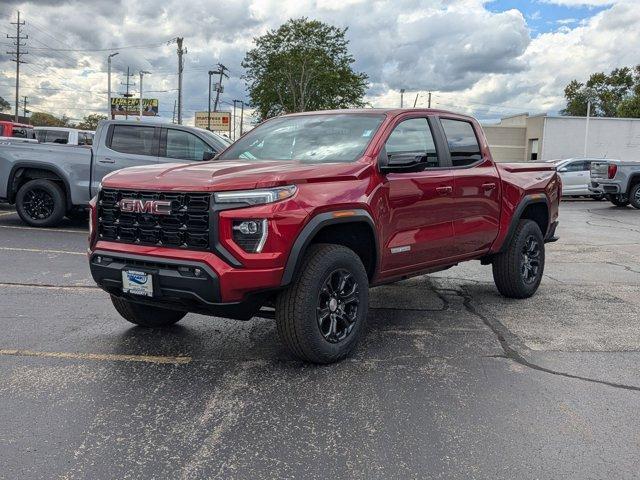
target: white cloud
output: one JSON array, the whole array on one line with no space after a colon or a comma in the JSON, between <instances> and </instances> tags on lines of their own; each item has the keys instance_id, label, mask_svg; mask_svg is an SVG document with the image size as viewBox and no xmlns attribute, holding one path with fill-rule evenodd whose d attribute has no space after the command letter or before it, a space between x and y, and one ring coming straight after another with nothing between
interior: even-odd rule
<instances>
[{"instance_id":1,"label":"white cloud","mask_svg":"<svg viewBox=\"0 0 640 480\"><path fill-rule=\"evenodd\" d=\"M640 13L625 0L579 24L567 22L560 30L533 37L521 12L515 9L499 13L488 11L483 0L390 0L384 1L344 0L241 0L235 1L167 0L161 5L151 0L113 4L86 0L82 4L50 2L1 4L0 13L8 31L8 16L17 6L22 10L30 38L22 84L33 106L78 118L91 111L106 110L106 52L55 52L44 48L93 49L127 45L159 45L153 48L122 49L114 61L114 90L118 90L123 71L129 65L136 74L140 68L153 72L145 78L145 87L159 98L162 114L171 117L177 86L175 45L166 45L167 39L183 34L188 52L185 58L185 119L192 120L194 111L207 108L207 71L220 61L230 68L230 79L226 82L223 102L245 97L240 62L255 37L293 17L305 16L349 28L350 48L356 59L355 68L370 75L369 101L377 106L398 106L400 88L407 88L407 104L413 104L416 92L421 92L418 105L425 106L428 90L434 91L433 105L476 113L483 117L495 117L525 109L536 111L562 108L563 87L573 78L584 79L592 72L638 63L635 46L639 44ZM0 95L12 99L13 64L5 57L0 58ZM593 5L612 2L552 0L556 3Z\"/></svg>"}]
</instances>

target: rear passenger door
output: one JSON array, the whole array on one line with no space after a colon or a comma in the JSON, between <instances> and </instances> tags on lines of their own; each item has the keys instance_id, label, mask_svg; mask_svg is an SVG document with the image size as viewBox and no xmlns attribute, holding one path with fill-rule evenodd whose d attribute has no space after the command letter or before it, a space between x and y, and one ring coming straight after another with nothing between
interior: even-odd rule
<instances>
[{"instance_id":1,"label":"rear passenger door","mask_svg":"<svg viewBox=\"0 0 640 480\"><path fill-rule=\"evenodd\" d=\"M218 152L205 141L193 133L183 130L175 128L162 128L161 143L159 161L168 163L175 162L183 162L204 161L212 159Z\"/></svg>"},{"instance_id":2,"label":"rear passenger door","mask_svg":"<svg viewBox=\"0 0 640 480\"><path fill-rule=\"evenodd\" d=\"M160 128L152 126L129 124L116 125L109 125L104 145L99 145L93 162L92 183L92 195L96 195L98 185L105 175L119 169L135 166L146 166L158 164Z\"/></svg>"},{"instance_id":3,"label":"rear passenger door","mask_svg":"<svg viewBox=\"0 0 640 480\"><path fill-rule=\"evenodd\" d=\"M447 143L454 179L453 198L456 206L453 221L456 255L466 255L488 250L498 234L500 210L500 179L496 168L490 157L488 147L480 144L479 139L483 138L478 126L468 120L457 118L440 118L440 124Z\"/></svg>"}]
</instances>

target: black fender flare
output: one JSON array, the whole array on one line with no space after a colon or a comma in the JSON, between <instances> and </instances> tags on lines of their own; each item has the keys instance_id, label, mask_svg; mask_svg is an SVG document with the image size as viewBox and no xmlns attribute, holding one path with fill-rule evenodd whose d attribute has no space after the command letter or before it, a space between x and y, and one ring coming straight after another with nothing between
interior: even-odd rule
<instances>
[{"instance_id":1,"label":"black fender flare","mask_svg":"<svg viewBox=\"0 0 640 480\"><path fill-rule=\"evenodd\" d=\"M17 162L12 168L9 175L7 186L7 198L11 204L14 202L17 193L17 189L14 190L13 185L17 171L21 169L32 169L50 172L62 181L64 185L65 195L67 202L67 208L73 207L71 196L71 191L70 186L63 172L56 165L45 165L35 162L25 161L27 162Z\"/></svg>"},{"instance_id":2,"label":"black fender flare","mask_svg":"<svg viewBox=\"0 0 640 480\"><path fill-rule=\"evenodd\" d=\"M528 206L536 204L544 204L548 211L549 207L549 202L547 196L544 194L529 194L524 196L516 208L512 217L507 234L500 248L496 253L503 253L508 246L513 236L524 211ZM547 233L549 230L549 225L547 225Z\"/></svg>"},{"instance_id":3,"label":"black fender flare","mask_svg":"<svg viewBox=\"0 0 640 480\"><path fill-rule=\"evenodd\" d=\"M304 253L315 235L323 228L329 225L348 223L364 223L368 225L371 230L375 243L375 260L374 275L378 268L378 263L380 259L379 252L379 243L374 221L369 213L363 209L348 209L321 213L314 216L303 228L296 239L290 251L281 282L282 287L286 286L291 283L294 275L300 265ZM341 212L349 212L348 215L340 215Z\"/></svg>"}]
</instances>

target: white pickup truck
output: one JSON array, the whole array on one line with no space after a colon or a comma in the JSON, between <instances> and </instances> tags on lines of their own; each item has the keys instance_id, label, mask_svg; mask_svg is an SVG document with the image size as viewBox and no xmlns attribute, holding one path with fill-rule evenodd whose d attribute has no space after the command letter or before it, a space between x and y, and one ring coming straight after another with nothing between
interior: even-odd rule
<instances>
[{"instance_id":1,"label":"white pickup truck","mask_svg":"<svg viewBox=\"0 0 640 480\"><path fill-rule=\"evenodd\" d=\"M39 143L53 143L67 145L75 145L92 146L95 132L90 130L86 130L64 127L52 127L39 126L34 127L36 138Z\"/></svg>"},{"instance_id":2,"label":"white pickup truck","mask_svg":"<svg viewBox=\"0 0 640 480\"><path fill-rule=\"evenodd\" d=\"M605 160L591 163L591 183L588 189L595 195L602 194L615 205L619 207L625 207L630 204L636 209L640 209L640 161Z\"/></svg>"}]
</instances>

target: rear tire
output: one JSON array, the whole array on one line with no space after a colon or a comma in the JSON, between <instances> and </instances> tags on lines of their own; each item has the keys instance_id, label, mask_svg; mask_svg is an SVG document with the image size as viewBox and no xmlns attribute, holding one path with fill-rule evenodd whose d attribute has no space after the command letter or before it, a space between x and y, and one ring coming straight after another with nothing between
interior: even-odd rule
<instances>
[{"instance_id":1,"label":"rear tire","mask_svg":"<svg viewBox=\"0 0 640 480\"><path fill-rule=\"evenodd\" d=\"M21 186L16 195L16 209L18 214L23 221L29 225L35 227L49 227L57 225L64 217L67 209L65 195L61 187L53 181L44 179L35 179L27 182Z\"/></svg>"},{"instance_id":2,"label":"rear tire","mask_svg":"<svg viewBox=\"0 0 640 480\"><path fill-rule=\"evenodd\" d=\"M640 183L637 183L631 190L629 198L631 204L634 208L639 209L640 209Z\"/></svg>"},{"instance_id":3,"label":"rear tire","mask_svg":"<svg viewBox=\"0 0 640 480\"><path fill-rule=\"evenodd\" d=\"M345 358L353 351L365 326L368 308L368 277L361 260L352 250L343 246L330 244L315 244L309 247L297 276L291 285L278 296L276 303L276 319L279 336L292 354L304 361L321 364L333 363Z\"/></svg>"},{"instance_id":4,"label":"rear tire","mask_svg":"<svg viewBox=\"0 0 640 480\"><path fill-rule=\"evenodd\" d=\"M629 199L624 195L610 195L607 197L610 202L617 207L625 207L629 205Z\"/></svg>"},{"instance_id":5,"label":"rear tire","mask_svg":"<svg viewBox=\"0 0 640 480\"><path fill-rule=\"evenodd\" d=\"M602 201L604 199L604 195L602 194L595 194L591 196L592 199L596 201Z\"/></svg>"},{"instance_id":6,"label":"rear tire","mask_svg":"<svg viewBox=\"0 0 640 480\"><path fill-rule=\"evenodd\" d=\"M530 220L520 220L514 234L510 241L506 251L495 256L492 266L494 281L500 293L504 296L510 298L527 298L532 296L538 288L544 272L545 253L544 240L541 230L535 222Z\"/></svg>"},{"instance_id":7,"label":"rear tire","mask_svg":"<svg viewBox=\"0 0 640 480\"><path fill-rule=\"evenodd\" d=\"M140 326L150 328L160 328L169 326L174 324L181 320L188 312L167 309L148 305L139 304L111 295L112 302L117 312L126 320Z\"/></svg>"}]
</instances>

